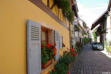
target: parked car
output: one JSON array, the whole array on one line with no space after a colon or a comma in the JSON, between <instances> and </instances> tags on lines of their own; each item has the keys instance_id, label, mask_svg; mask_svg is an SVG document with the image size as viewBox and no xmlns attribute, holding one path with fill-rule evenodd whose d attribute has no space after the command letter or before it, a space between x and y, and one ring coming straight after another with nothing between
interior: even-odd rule
<instances>
[{"instance_id":1,"label":"parked car","mask_svg":"<svg viewBox=\"0 0 111 74\"><path fill-rule=\"evenodd\" d=\"M95 50L101 50L99 51L104 50L104 45L102 43L94 42L92 44L92 49Z\"/></svg>"}]
</instances>

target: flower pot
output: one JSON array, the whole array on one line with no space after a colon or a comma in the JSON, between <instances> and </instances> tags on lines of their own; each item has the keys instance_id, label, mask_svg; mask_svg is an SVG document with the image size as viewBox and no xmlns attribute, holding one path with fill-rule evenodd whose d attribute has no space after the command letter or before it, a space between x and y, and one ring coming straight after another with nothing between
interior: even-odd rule
<instances>
[{"instance_id":1,"label":"flower pot","mask_svg":"<svg viewBox=\"0 0 111 74\"><path fill-rule=\"evenodd\" d=\"M46 64L42 64L42 69L44 69L48 67L52 62L52 60L49 60Z\"/></svg>"}]
</instances>

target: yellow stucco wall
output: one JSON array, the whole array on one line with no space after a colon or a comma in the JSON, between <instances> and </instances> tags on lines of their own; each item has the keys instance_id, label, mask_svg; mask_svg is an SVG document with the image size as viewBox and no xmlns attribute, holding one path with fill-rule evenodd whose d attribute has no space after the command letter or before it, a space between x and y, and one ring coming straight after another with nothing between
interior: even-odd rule
<instances>
[{"instance_id":1,"label":"yellow stucco wall","mask_svg":"<svg viewBox=\"0 0 111 74\"><path fill-rule=\"evenodd\" d=\"M55 15L59 17L60 20L66 24L67 24L68 20L67 22L66 18L63 16L62 9L58 8L56 4L52 9L52 11ZM54 2L54 0L49 0L49 8L51 8ZM42 1L47 7L47 0L42 0Z\"/></svg>"},{"instance_id":2,"label":"yellow stucco wall","mask_svg":"<svg viewBox=\"0 0 111 74\"><path fill-rule=\"evenodd\" d=\"M35 22L41 22L47 24L48 24L54 27L54 29L59 31L59 32L63 37L63 41L67 48L68 47L69 49L69 31L62 26L54 20L47 14L39 8L29 1L27 0L0 0L0 74L26 74L26 20L29 19Z\"/></svg>"}]
</instances>

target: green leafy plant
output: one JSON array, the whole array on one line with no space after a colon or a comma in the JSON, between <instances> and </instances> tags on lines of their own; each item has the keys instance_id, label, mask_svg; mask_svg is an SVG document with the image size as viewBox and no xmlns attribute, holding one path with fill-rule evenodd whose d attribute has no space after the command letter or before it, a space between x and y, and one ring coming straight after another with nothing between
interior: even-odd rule
<instances>
[{"instance_id":1,"label":"green leafy plant","mask_svg":"<svg viewBox=\"0 0 111 74\"><path fill-rule=\"evenodd\" d=\"M42 63L45 64L50 60L55 58L55 57L57 50L55 47L56 46L51 44L43 45L43 43L41 47L42 59Z\"/></svg>"},{"instance_id":2,"label":"green leafy plant","mask_svg":"<svg viewBox=\"0 0 111 74\"><path fill-rule=\"evenodd\" d=\"M65 58L61 57L57 63L54 68L56 69L57 74L66 74L66 73L68 69L68 64L64 64L66 63L62 61L65 61Z\"/></svg>"},{"instance_id":3,"label":"green leafy plant","mask_svg":"<svg viewBox=\"0 0 111 74\"><path fill-rule=\"evenodd\" d=\"M111 54L111 46L107 47L106 48L107 52L110 52Z\"/></svg>"},{"instance_id":4,"label":"green leafy plant","mask_svg":"<svg viewBox=\"0 0 111 74\"><path fill-rule=\"evenodd\" d=\"M43 55L42 58L42 63L45 64L48 62L49 58L47 54L45 55Z\"/></svg>"},{"instance_id":5,"label":"green leafy plant","mask_svg":"<svg viewBox=\"0 0 111 74\"><path fill-rule=\"evenodd\" d=\"M69 8L70 7L70 3L69 0L61 0L61 8L64 9Z\"/></svg>"},{"instance_id":6,"label":"green leafy plant","mask_svg":"<svg viewBox=\"0 0 111 74\"><path fill-rule=\"evenodd\" d=\"M80 31L80 30L77 24L75 25L74 26L75 31Z\"/></svg>"},{"instance_id":7,"label":"green leafy plant","mask_svg":"<svg viewBox=\"0 0 111 74\"><path fill-rule=\"evenodd\" d=\"M89 43L90 41L90 39L88 38L84 38L83 40L85 45Z\"/></svg>"},{"instance_id":8,"label":"green leafy plant","mask_svg":"<svg viewBox=\"0 0 111 74\"><path fill-rule=\"evenodd\" d=\"M75 49L71 49L71 52L65 52L63 56L60 57L58 61L55 65L53 70L49 72L51 73L49 74L69 74L69 72L68 71L71 64L74 60L77 54L77 51ZM69 66L69 64L70 64L70 65Z\"/></svg>"},{"instance_id":9,"label":"green leafy plant","mask_svg":"<svg viewBox=\"0 0 111 74\"><path fill-rule=\"evenodd\" d=\"M57 72L50 71L49 74L57 74Z\"/></svg>"},{"instance_id":10,"label":"green leafy plant","mask_svg":"<svg viewBox=\"0 0 111 74\"><path fill-rule=\"evenodd\" d=\"M65 8L62 10L65 17L67 17L67 19L71 22L75 19L73 17L74 15L71 9L69 8Z\"/></svg>"},{"instance_id":11,"label":"green leafy plant","mask_svg":"<svg viewBox=\"0 0 111 74\"><path fill-rule=\"evenodd\" d=\"M74 20L74 16L73 18L74 14L73 12L70 8L70 1L68 0L54 0L54 4L52 5L51 9L56 5L59 7L57 8L61 8L64 15L69 21L70 22L72 22Z\"/></svg>"},{"instance_id":12,"label":"green leafy plant","mask_svg":"<svg viewBox=\"0 0 111 74\"><path fill-rule=\"evenodd\" d=\"M78 53L81 51L83 44L79 42L76 42L76 45L75 50L76 48Z\"/></svg>"},{"instance_id":13,"label":"green leafy plant","mask_svg":"<svg viewBox=\"0 0 111 74\"><path fill-rule=\"evenodd\" d=\"M75 50L72 49L72 53L65 53L64 56L60 57L60 58L54 67L55 71L51 71L50 74L67 74L69 67L69 65L73 60L74 62L75 56L71 55L76 52L75 51Z\"/></svg>"},{"instance_id":14,"label":"green leafy plant","mask_svg":"<svg viewBox=\"0 0 111 74\"><path fill-rule=\"evenodd\" d=\"M54 0L54 5L57 5L59 9L60 8L65 8L70 7L70 3L69 0Z\"/></svg>"},{"instance_id":15,"label":"green leafy plant","mask_svg":"<svg viewBox=\"0 0 111 74\"><path fill-rule=\"evenodd\" d=\"M96 31L98 30L94 30L93 35L94 40L96 43L97 40L97 36Z\"/></svg>"},{"instance_id":16,"label":"green leafy plant","mask_svg":"<svg viewBox=\"0 0 111 74\"><path fill-rule=\"evenodd\" d=\"M42 53L42 63L45 64L47 63L49 59L48 52L46 49L47 48L42 46L42 51L41 49Z\"/></svg>"},{"instance_id":17,"label":"green leafy plant","mask_svg":"<svg viewBox=\"0 0 111 74\"><path fill-rule=\"evenodd\" d=\"M54 0L54 5L57 5L59 9L60 7L61 9L61 6L62 0Z\"/></svg>"}]
</instances>

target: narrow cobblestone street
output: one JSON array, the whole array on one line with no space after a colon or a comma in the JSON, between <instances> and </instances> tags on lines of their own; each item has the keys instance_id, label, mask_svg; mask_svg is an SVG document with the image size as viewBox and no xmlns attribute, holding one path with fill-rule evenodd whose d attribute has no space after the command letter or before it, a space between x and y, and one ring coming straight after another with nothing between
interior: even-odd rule
<instances>
[{"instance_id":1,"label":"narrow cobblestone street","mask_svg":"<svg viewBox=\"0 0 111 74\"><path fill-rule=\"evenodd\" d=\"M100 51L96 51L92 50L91 45L89 44L85 46L84 45L83 50L77 58L73 64L71 69L70 70L70 74L111 74L111 59L107 57L102 53Z\"/></svg>"}]
</instances>

